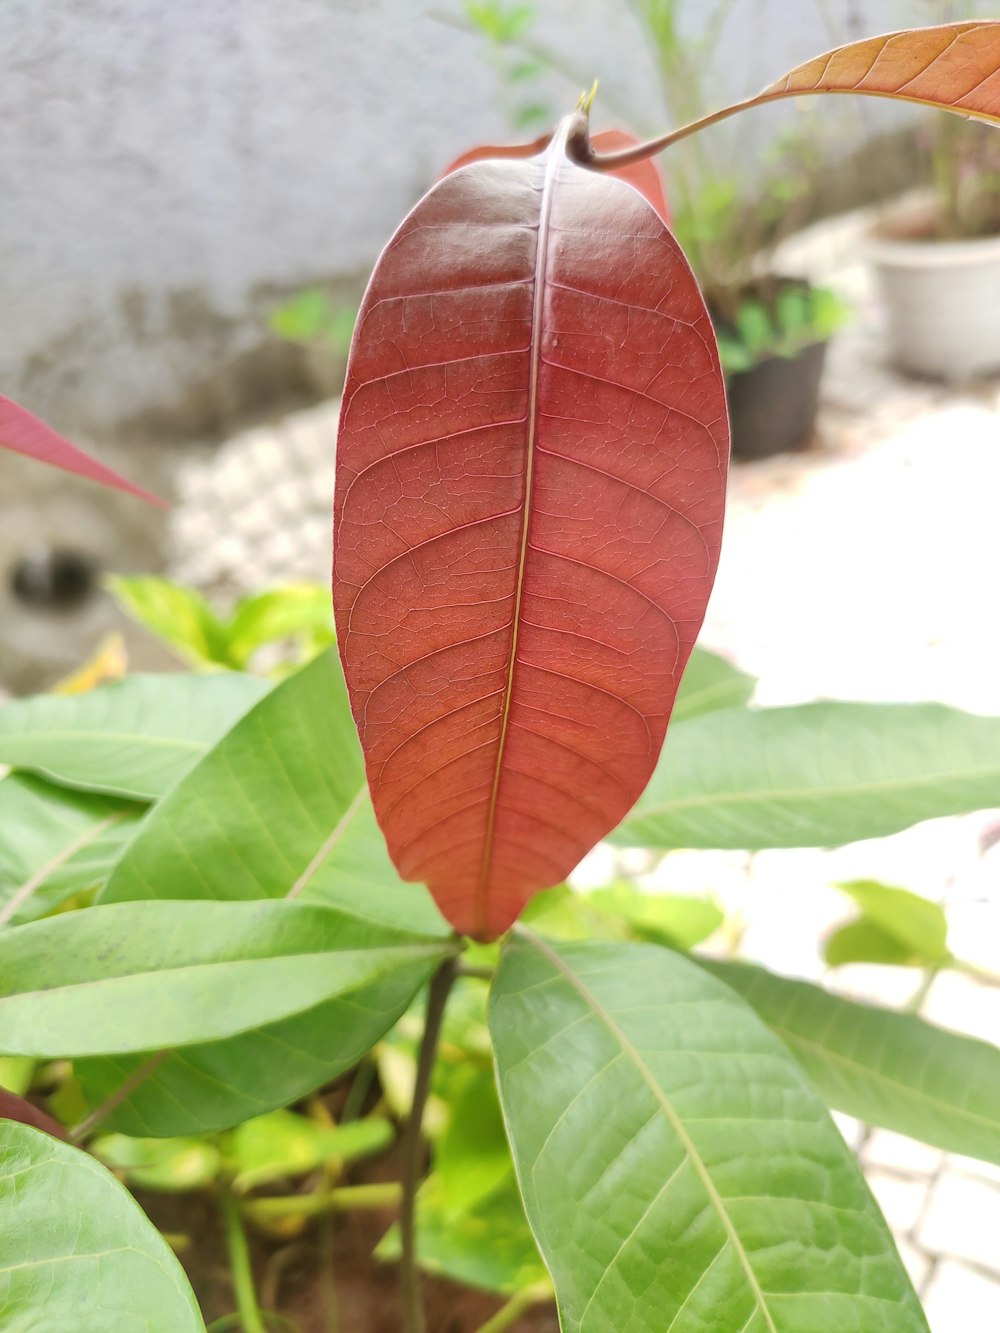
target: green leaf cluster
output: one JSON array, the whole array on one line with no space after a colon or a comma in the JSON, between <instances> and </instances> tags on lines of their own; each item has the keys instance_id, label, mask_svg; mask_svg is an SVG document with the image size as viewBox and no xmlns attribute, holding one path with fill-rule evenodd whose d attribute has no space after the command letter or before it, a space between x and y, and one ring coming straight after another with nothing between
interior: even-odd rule
<instances>
[{"instance_id":1,"label":"green leaf cluster","mask_svg":"<svg viewBox=\"0 0 1000 1333\"><path fill-rule=\"evenodd\" d=\"M128 1301L154 1331L202 1327L180 1271L109 1170L139 1189L220 1191L249 1223L286 1235L320 1212L393 1199L395 1186L342 1186L344 1165L387 1148L412 1096L426 980L458 947L424 889L398 880L375 824L336 654L330 647L275 686L237 671L129 679L82 695L19 700L0 709L0 813L0 1054L3 1076L23 1094L50 1060L72 1061L72 1073L49 1107L73 1122L90 1155L9 1121L0 1126L0 1170L27 1171L34 1188L0 1194L0 1228L19 1229L22 1263L51 1265L46 1312L74 1309L83 1281L61 1259L84 1242L22 1239L52 1205L53 1171L61 1172L60 1203L94 1256L135 1243L135 1271L104 1262L91 1301ZM508 941L464 951L476 975L460 979L449 1002L425 1122L432 1162L417 1202L418 1259L427 1270L500 1294L519 1309L555 1290L564 1329L620 1328L742 1329L924 1328L921 1314L879 1214L825 1106L957 1152L1000 1162L1000 1052L994 1047L748 965L691 954L727 924L712 897L651 894L626 878L584 895L562 885L538 897ZM674 848L820 846L893 832L920 819L1000 804L1000 722L933 705L816 704L782 709L752 708L753 678L702 650L692 657L662 761L648 791L612 839L653 859ZM940 908L902 889L858 880L841 886L857 915L824 943L831 965L862 959L933 969L955 966ZM360 1110L369 1087L381 1091L381 1110L336 1124L293 1106L354 1068ZM0 1294L0 1310L21 1310L30 1296L16 1266ZM146 1315L144 1263L165 1274L148 1287L162 1307ZM105 1211L92 1235L84 1222L99 1190ZM378 1250L389 1261L399 1250L394 1228Z\"/></svg>"}]
</instances>

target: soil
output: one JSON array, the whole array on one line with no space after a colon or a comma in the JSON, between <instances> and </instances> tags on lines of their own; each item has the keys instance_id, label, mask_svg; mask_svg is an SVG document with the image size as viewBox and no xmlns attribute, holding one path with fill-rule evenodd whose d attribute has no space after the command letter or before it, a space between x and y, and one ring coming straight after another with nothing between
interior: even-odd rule
<instances>
[{"instance_id":1,"label":"soil","mask_svg":"<svg viewBox=\"0 0 1000 1333\"><path fill-rule=\"evenodd\" d=\"M372 1251L398 1216L397 1210L390 1208L351 1212L294 1224L294 1234L275 1239L247 1225L256 1288L261 1307L284 1316L297 1333L401 1333L400 1299L397 1265L375 1260ZM171 1238L184 1238L176 1250L190 1280L207 1324L234 1311L235 1303L219 1209L210 1192L175 1195L135 1191L140 1204L161 1232ZM505 1304L504 1298L455 1284L443 1278L423 1277L427 1333L474 1333ZM355 1165L339 1183L381 1183L402 1178L399 1139L386 1153ZM554 1303L533 1308L509 1326L511 1333L560 1333ZM317 1095L330 1113L339 1118L351 1079L341 1078ZM377 1084L370 1089L363 1110L370 1110L380 1096ZM277 1192L288 1193L296 1187L289 1181ZM302 1181L305 1189L318 1182Z\"/></svg>"},{"instance_id":2,"label":"soil","mask_svg":"<svg viewBox=\"0 0 1000 1333\"><path fill-rule=\"evenodd\" d=\"M279 1312L303 1333L399 1333L401 1324L396 1266L377 1262L371 1252L394 1219L394 1213L370 1211L338 1216L331 1225L315 1222L297 1238L274 1242L258 1234L251 1237L253 1264L261 1307ZM207 1324L234 1311L235 1305L218 1211L210 1195L168 1195L137 1192L138 1200L160 1230L172 1238L185 1237L177 1252L191 1281ZM473 1333L504 1304L503 1299L430 1277L424 1279L428 1333ZM529 1311L510 1326L512 1333L559 1333L554 1305L544 1305Z\"/></svg>"}]
</instances>

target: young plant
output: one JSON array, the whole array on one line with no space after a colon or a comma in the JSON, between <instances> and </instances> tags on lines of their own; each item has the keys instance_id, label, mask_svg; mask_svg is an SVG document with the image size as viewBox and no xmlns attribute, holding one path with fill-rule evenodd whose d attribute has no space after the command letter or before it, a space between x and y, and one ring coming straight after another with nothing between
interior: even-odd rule
<instances>
[{"instance_id":1,"label":"young plant","mask_svg":"<svg viewBox=\"0 0 1000 1333\"><path fill-rule=\"evenodd\" d=\"M745 371L769 357L793 357L808 346L828 340L845 321L848 313L845 303L830 289L791 284L783 286L771 301L751 296L740 301L732 322L717 324L716 328L721 365L727 375Z\"/></svg>"},{"instance_id":2,"label":"young plant","mask_svg":"<svg viewBox=\"0 0 1000 1333\"><path fill-rule=\"evenodd\" d=\"M185 1333L205 1326L175 1259L85 1145L128 1174L177 1160L109 1137L211 1140L199 1159L216 1184L243 1329L264 1330L243 1225L296 1206L239 1194L293 1170L271 1147L221 1167L252 1134L211 1138L293 1104L375 1054L384 1096L403 1116L400 1229L381 1248L401 1258L404 1330L423 1329L418 1264L506 1294L494 1331L554 1288L563 1329L813 1333L926 1330L926 1322L884 1222L825 1107L1000 1163L1000 1050L743 965L705 960L689 952L717 922L708 903L653 911L618 886L583 902L557 884L598 839L644 849L821 846L892 833L923 818L1000 805L1000 721L934 705L816 704L780 709L748 708L748 679L694 649L721 542L727 427L720 364L703 299L660 212L613 175L699 127L605 156L593 153L584 106L532 157L476 161L445 177L405 220L380 261L358 320L341 420L335 516L335 610L347 689L332 648L274 686L238 671L128 679L90 693L21 700L0 709L0 798L22 813L0 836L25 876L0 878L9 926L0 936L0 1055L73 1065L54 1100L74 1147L48 1136L32 1103L11 1092L0 1127L0 1236L7 1265L0 1310L7 1321ZM976 23L858 42L795 70L746 106L807 91L900 95L1000 121L1000 23ZM955 965L938 924L892 887L846 884L862 925L935 969ZM300 1213L335 1207L321 1178ZM421 1190L426 1109L434 1169Z\"/></svg>"}]
</instances>

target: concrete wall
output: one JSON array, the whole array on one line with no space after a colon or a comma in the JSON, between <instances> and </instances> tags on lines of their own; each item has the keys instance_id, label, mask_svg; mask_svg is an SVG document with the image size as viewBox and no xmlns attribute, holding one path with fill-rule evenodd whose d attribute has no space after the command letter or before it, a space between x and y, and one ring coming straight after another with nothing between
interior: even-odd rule
<instances>
[{"instance_id":1,"label":"concrete wall","mask_svg":"<svg viewBox=\"0 0 1000 1333\"><path fill-rule=\"evenodd\" d=\"M461 0L16 0L5 0L0 9L0 198L0 387L73 431L132 438L165 430L177 437L206 437L285 392L310 388L300 358L266 338L265 312L281 295L318 279L339 282L353 295L396 221L451 156L477 140L511 136L509 113L518 98L491 64L484 42L457 29ZM713 101L752 91L784 67L846 37L885 30L923 16L919 0L735 0L729 26L713 61ZM664 124L652 62L625 0L539 0L539 33L573 75L548 78L530 94L560 112L594 74L603 80L596 118L624 112L640 129ZM740 152L752 168L769 135L796 113L786 107L758 113ZM836 99L845 140L862 133L858 110ZM709 0L689 0L690 27L699 28ZM889 112L868 102L866 123L879 126Z\"/></svg>"}]
</instances>

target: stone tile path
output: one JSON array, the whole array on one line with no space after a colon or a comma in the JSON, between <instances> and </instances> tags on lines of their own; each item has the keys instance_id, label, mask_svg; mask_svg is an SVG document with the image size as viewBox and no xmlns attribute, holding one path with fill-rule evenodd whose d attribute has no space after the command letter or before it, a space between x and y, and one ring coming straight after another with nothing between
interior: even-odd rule
<instances>
[{"instance_id":1,"label":"stone tile path","mask_svg":"<svg viewBox=\"0 0 1000 1333\"><path fill-rule=\"evenodd\" d=\"M799 249L807 268L833 277L856 301L858 319L832 348L818 440L810 451L734 468L723 560L702 639L759 677L758 702L773 705L826 697L885 700L935 699L983 713L1000 714L1000 614L995 584L1000 565L1000 380L966 393L901 379L887 368L879 317L848 221ZM671 854L650 879L650 888L713 893L744 922L743 951L782 973L822 978L821 937L851 912L833 886L839 880L871 876L945 902L954 952L986 969L1000 970L1000 846L985 850L1000 821L996 813L930 822L892 838L825 851ZM327 578L336 404L328 404L233 439L210 461L187 468L172 532L174 576L226 596L292 578ZM934 1333L997 1333L1000 1328L1000 1170L841 1119L845 1134L856 1147L927 1307ZM935 980L921 1008L928 1019L997 1042L1000 1038L1000 989L948 973ZM908 1003L921 978L909 970L855 966L839 970L831 983L848 994L899 1007ZM581 881L599 882L608 874L610 853L600 848L580 870Z\"/></svg>"}]
</instances>

